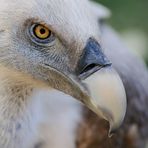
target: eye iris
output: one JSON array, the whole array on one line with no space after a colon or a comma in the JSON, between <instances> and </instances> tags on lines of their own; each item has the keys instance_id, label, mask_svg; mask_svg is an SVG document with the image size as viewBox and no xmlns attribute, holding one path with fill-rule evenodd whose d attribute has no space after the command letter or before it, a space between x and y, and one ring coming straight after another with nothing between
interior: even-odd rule
<instances>
[{"instance_id":1,"label":"eye iris","mask_svg":"<svg viewBox=\"0 0 148 148\"><path fill-rule=\"evenodd\" d=\"M46 27L42 25L36 25L34 28L34 33L37 38L42 39L46 39L51 35L51 31Z\"/></svg>"}]
</instances>

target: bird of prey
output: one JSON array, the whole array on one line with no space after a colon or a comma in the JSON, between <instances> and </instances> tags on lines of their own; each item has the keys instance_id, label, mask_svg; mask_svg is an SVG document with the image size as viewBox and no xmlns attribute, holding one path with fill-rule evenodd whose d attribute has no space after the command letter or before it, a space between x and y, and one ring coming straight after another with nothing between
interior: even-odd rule
<instances>
[{"instance_id":1,"label":"bird of prey","mask_svg":"<svg viewBox=\"0 0 148 148\"><path fill-rule=\"evenodd\" d=\"M80 1L66 0L33 0L29 1L9 0L0 0L0 51L0 87L0 147L5 148L66 148L74 148L76 145L77 130L82 119L82 105L78 102L81 102L94 112L99 116L107 120L110 124L109 131L110 133L120 126L125 115L126 109L126 98L124 86L119 76L111 66L111 62L105 55L100 44L100 38L96 30L98 30L98 24L89 2L85 0ZM108 92L107 94L104 89L104 85ZM73 98L80 101L74 101Z\"/></svg>"},{"instance_id":2,"label":"bird of prey","mask_svg":"<svg viewBox=\"0 0 148 148\"><path fill-rule=\"evenodd\" d=\"M109 44L103 44L106 33L100 33L106 31L100 24L99 26L96 18L102 16L101 12L95 11L94 6L87 0L35 0L26 1L12 0L0 0L0 148L65 148L88 147L95 148L96 138L103 135L103 130L95 131L96 137L91 137L90 140L94 139L94 145L87 140L82 144L88 134L82 135L89 130L91 135L92 128L84 130L84 123L87 127L87 120L91 121L95 115L93 114L86 118L86 113L91 114L91 110L98 115L109 122L110 126L104 121L97 126L107 125L111 132L120 126L125 114L126 106L125 91L120 78L111 65L112 59L115 67L121 76L123 71L129 75L120 62L115 60L122 57L118 57L118 53L114 53L115 59L107 53L111 60L109 60L101 47ZM82 104L90 108L89 112ZM137 81L143 86L144 81ZM141 63L142 70L144 69ZM141 113L142 111L137 110Z\"/></svg>"}]
</instances>

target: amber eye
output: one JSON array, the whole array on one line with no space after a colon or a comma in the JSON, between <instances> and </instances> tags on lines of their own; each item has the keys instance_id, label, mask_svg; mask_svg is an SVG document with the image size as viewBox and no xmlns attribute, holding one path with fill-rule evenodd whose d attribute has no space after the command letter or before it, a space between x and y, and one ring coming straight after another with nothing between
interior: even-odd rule
<instances>
[{"instance_id":1,"label":"amber eye","mask_svg":"<svg viewBox=\"0 0 148 148\"><path fill-rule=\"evenodd\" d=\"M34 23L29 25L28 26L27 32L26 32L28 36L31 40L33 43L43 46L54 46L56 39L56 37L54 33L45 25L38 23Z\"/></svg>"},{"instance_id":2,"label":"amber eye","mask_svg":"<svg viewBox=\"0 0 148 148\"><path fill-rule=\"evenodd\" d=\"M43 40L49 38L50 37L52 33L48 28L43 25L39 24L35 25L33 29L34 35L38 38Z\"/></svg>"}]
</instances>

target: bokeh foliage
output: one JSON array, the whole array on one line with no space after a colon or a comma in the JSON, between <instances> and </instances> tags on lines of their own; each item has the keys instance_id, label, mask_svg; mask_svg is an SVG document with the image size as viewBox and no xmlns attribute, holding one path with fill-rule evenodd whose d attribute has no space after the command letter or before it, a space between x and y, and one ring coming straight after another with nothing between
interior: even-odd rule
<instances>
[{"instance_id":1,"label":"bokeh foliage","mask_svg":"<svg viewBox=\"0 0 148 148\"><path fill-rule=\"evenodd\" d=\"M111 9L113 16L112 14L112 19L110 21L117 29L130 28L132 27L139 28L143 30L148 34L148 0L96 0L96 1L101 3L108 7L110 9Z\"/></svg>"}]
</instances>

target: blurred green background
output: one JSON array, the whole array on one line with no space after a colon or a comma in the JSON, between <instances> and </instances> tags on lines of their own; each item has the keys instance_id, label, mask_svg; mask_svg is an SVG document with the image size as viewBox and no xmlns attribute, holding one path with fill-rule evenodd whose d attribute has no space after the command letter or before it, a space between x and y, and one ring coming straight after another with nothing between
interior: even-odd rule
<instances>
[{"instance_id":1,"label":"blurred green background","mask_svg":"<svg viewBox=\"0 0 148 148\"><path fill-rule=\"evenodd\" d=\"M121 33L121 35L129 47L133 49L146 60L146 61L148 65L148 0L95 0L95 1L100 3L107 7L111 10L112 14L112 16L109 22L115 29Z\"/></svg>"}]
</instances>

